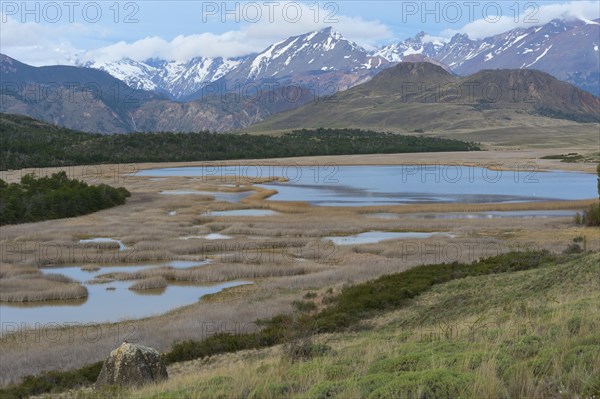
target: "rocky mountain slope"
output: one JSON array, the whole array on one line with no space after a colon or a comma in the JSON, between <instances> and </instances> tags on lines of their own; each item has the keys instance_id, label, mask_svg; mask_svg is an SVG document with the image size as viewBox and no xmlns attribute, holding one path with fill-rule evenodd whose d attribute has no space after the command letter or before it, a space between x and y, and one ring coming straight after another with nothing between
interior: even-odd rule
<instances>
[{"instance_id":1,"label":"rocky mountain slope","mask_svg":"<svg viewBox=\"0 0 600 399\"><path fill-rule=\"evenodd\" d=\"M134 89L107 73L96 69L65 66L33 67L2 55L0 59L0 76L2 83L0 90L0 112L26 115L58 125L87 132L122 133L137 131L224 131L247 127L279 112L291 109L316 99L315 95L309 90L298 87L276 87L265 85L254 85L251 90L234 93L213 93L195 101L175 102L156 92Z\"/></svg>"},{"instance_id":2,"label":"rocky mountain slope","mask_svg":"<svg viewBox=\"0 0 600 399\"><path fill-rule=\"evenodd\" d=\"M399 62L415 54L422 55L447 66L453 72L460 75L469 75L484 69L537 69L548 73L561 80L567 81L598 96L600 95L600 64L599 60L600 32L600 21L580 20L568 21L557 19L544 25L513 29L507 32L479 40L472 40L466 35L457 34L448 43L430 42L423 31L415 37L381 49L376 53L391 61Z\"/></svg>"},{"instance_id":3,"label":"rocky mountain slope","mask_svg":"<svg viewBox=\"0 0 600 399\"><path fill-rule=\"evenodd\" d=\"M598 96L600 92L600 65L599 61L600 21L558 19L541 26L532 26L514 29L507 32L475 41L463 34L457 34L449 41L435 39L422 32L413 37L374 51L368 51L330 28L289 38L270 46L262 52L235 59L209 58L198 57L184 63L156 60L142 62L125 59L114 62L89 62L81 65L104 70L135 88L165 93L177 100L190 100L199 98L209 92L220 92L259 81L278 82L283 85L303 85L318 95L332 94L365 82L382 69L403 61L426 61L438 64L459 75L468 75L484 69L538 69L571 83Z\"/></svg>"},{"instance_id":4,"label":"rocky mountain slope","mask_svg":"<svg viewBox=\"0 0 600 399\"><path fill-rule=\"evenodd\" d=\"M332 94L364 81L391 63L380 56L371 54L329 27L322 30L288 38L270 46L260 53L233 59L211 58L197 57L185 63L170 62L162 60L152 60L140 62L129 59L106 63L88 62L81 65L103 70L132 86L138 89L151 90L167 93L175 100L193 100L201 97L206 93L233 91L238 87L257 82L277 82L282 85L298 84L310 88L316 94L325 93Z\"/></svg>"},{"instance_id":5,"label":"rocky mountain slope","mask_svg":"<svg viewBox=\"0 0 600 399\"><path fill-rule=\"evenodd\" d=\"M600 122L600 98L540 71L515 69L509 70L485 70L466 77L456 76L431 63L412 63L404 62L385 70L366 83L337 94L320 102L312 103L292 111L282 113L254 127L254 131L282 130L290 128L339 127L358 127L402 131L413 131L434 130L445 131L523 126L532 124L543 125L552 122L549 118L573 120L579 122Z\"/></svg>"}]
</instances>

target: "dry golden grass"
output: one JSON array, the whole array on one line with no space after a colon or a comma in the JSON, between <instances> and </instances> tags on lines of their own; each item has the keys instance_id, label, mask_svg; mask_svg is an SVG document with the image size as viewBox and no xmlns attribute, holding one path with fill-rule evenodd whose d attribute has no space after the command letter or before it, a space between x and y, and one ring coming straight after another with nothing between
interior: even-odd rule
<instances>
[{"instance_id":1,"label":"dry golden grass","mask_svg":"<svg viewBox=\"0 0 600 399\"><path fill-rule=\"evenodd\" d=\"M0 263L0 302L31 302L61 300L68 300L86 298L88 294L86 288L69 278L61 274L42 274L39 269L25 265L16 265L4 263Z\"/></svg>"},{"instance_id":2,"label":"dry golden grass","mask_svg":"<svg viewBox=\"0 0 600 399\"><path fill-rule=\"evenodd\" d=\"M88 293L86 288L78 283L74 282L63 276L58 275L54 276L50 275L35 277L32 275L24 275L28 278L21 278L17 277L0 279L0 302L29 302L78 299L87 297Z\"/></svg>"},{"instance_id":3,"label":"dry golden grass","mask_svg":"<svg viewBox=\"0 0 600 399\"><path fill-rule=\"evenodd\" d=\"M129 286L129 290L145 290L162 289L166 288L168 284L166 279L162 277L148 277L150 278L145 278L141 280L137 281Z\"/></svg>"},{"instance_id":4,"label":"dry golden grass","mask_svg":"<svg viewBox=\"0 0 600 399\"><path fill-rule=\"evenodd\" d=\"M38 269L30 266L24 265L16 265L4 263L0 263L0 279L8 278L13 277L25 275L29 275L38 276L40 273Z\"/></svg>"},{"instance_id":5,"label":"dry golden grass","mask_svg":"<svg viewBox=\"0 0 600 399\"><path fill-rule=\"evenodd\" d=\"M98 277L119 280L141 280L140 284L144 281L151 279L159 279L167 281L203 283L208 282L219 282L228 281L245 278L261 278L302 275L321 271L325 267L315 264L293 263L278 265L234 264L216 264L189 269L159 268L128 273L108 273Z\"/></svg>"}]
</instances>

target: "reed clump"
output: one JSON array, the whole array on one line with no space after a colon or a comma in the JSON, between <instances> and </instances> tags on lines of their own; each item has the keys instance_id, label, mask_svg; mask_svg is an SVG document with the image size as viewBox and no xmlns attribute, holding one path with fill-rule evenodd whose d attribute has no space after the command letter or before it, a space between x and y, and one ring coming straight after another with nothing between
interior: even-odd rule
<instances>
[{"instance_id":1,"label":"reed clump","mask_svg":"<svg viewBox=\"0 0 600 399\"><path fill-rule=\"evenodd\" d=\"M0 263L0 279L9 278L18 276L31 275L35 276L39 274L39 270L33 267L24 265L17 265L5 263Z\"/></svg>"},{"instance_id":2,"label":"reed clump","mask_svg":"<svg viewBox=\"0 0 600 399\"><path fill-rule=\"evenodd\" d=\"M298 263L283 265L257 265L235 264L218 264L191 269L158 268L130 273L114 273L98 276L107 280L107 278L124 281L131 280L139 280L140 283L149 280L159 278L166 281L203 283L206 282L220 282L229 281L241 278L260 278L304 275L321 271L325 267L307 262L302 264Z\"/></svg>"},{"instance_id":3,"label":"reed clump","mask_svg":"<svg viewBox=\"0 0 600 399\"><path fill-rule=\"evenodd\" d=\"M30 278L4 278L0 279L0 302L32 302L58 300L66 300L86 298L88 294L87 288L78 283L73 281L62 275L47 275L45 276L41 275L32 278L31 275L25 275Z\"/></svg>"},{"instance_id":4,"label":"reed clump","mask_svg":"<svg viewBox=\"0 0 600 399\"><path fill-rule=\"evenodd\" d=\"M145 290L162 289L166 288L168 284L166 278L158 276L160 277L154 277L146 278L135 282L128 288L131 290Z\"/></svg>"}]
</instances>

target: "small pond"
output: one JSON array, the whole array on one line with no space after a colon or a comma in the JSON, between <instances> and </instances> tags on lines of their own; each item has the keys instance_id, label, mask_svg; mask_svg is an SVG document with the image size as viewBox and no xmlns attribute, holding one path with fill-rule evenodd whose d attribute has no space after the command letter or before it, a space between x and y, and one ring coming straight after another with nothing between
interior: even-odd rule
<instances>
[{"instance_id":1,"label":"small pond","mask_svg":"<svg viewBox=\"0 0 600 399\"><path fill-rule=\"evenodd\" d=\"M206 265L209 261L200 262L174 261L165 263L133 265L102 266L99 270L89 271L82 270L83 265L46 268L42 269L42 273L62 274L84 283L88 290L88 298L80 300L22 303L0 303L0 312L2 323L13 323L32 326L36 323L44 324L51 323L90 323L113 322L122 320L143 318L164 313L179 307L195 303L205 295L214 294L228 288L253 283L246 281L234 281L216 284L195 285L191 284L170 284L165 290L133 291L128 288L135 281L113 281L101 284L89 284L85 282L103 274L117 272L134 272L149 268L163 267L184 268Z\"/></svg>"},{"instance_id":2,"label":"small pond","mask_svg":"<svg viewBox=\"0 0 600 399\"><path fill-rule=\"evenodd\" d=\"M342 236L334 236L324 237L323 240L328 240L337 245L353 245L377 243L388 240L403 239L424 239L436 236L454 237L451 234L442 232L394 232L370 231L354 235Z\"/></svg>"}]
</instances>

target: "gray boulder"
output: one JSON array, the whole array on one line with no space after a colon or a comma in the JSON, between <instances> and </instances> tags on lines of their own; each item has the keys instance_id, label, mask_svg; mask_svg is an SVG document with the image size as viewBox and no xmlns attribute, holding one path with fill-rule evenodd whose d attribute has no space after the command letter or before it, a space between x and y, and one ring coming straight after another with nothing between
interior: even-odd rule
<instances>
[{"instance_id":1,"label":"gray boulder","mask_svg":"<svg viewBox=\"0 0 600 399\"><path fill-rule=\"evenodd\" d=\"M168 378L166 367L158 351L152 348L125 342L116 349L112 351L104 363L100 373L96 382L96 387L115 385L127 387L134 386L141 386L148 383L162 381Z\"/></svg>"}]
</instances>

